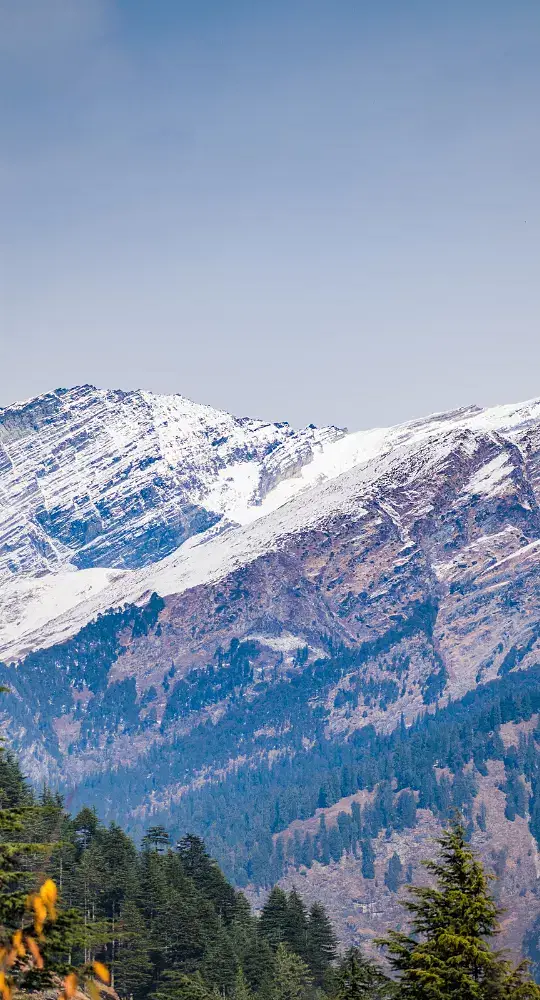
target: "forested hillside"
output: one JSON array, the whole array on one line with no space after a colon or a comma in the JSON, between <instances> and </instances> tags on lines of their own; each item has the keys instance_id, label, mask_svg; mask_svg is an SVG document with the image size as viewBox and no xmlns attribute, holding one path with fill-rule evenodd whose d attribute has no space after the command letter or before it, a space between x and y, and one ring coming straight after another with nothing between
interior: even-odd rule
<instances>
[{"instance_id":1,"label":"forested hillside","mask_svg":"<svg viewBox=\"0 0 540 1000\"><path fill-rule=\"evenodd\" d=\"M277 881L325 903L342 940L354 944L380 933L396 887L411 873L456 806L463 811L468 834L486 862L501 874L501 892L513 901L503 940L517 953L533 933L540 912L539 877L540 483L540 402L442 414L401 426L337 437L230 419L181 402L115 394L118 440L109 439L102 418L109 394L85 388L42 399L2 413L2 481L6 483L5 537L9 552L0 581L2 608L0 682L10 689L0 706L6 733L34 787L60 789L74 814L90 806L105 823L115 822L139 843L149 826L164 826L175 844L188 830L201 837L231 883L258 902ZM170 552L172 520L181 497L220 518Z\"/></svg>"},{"instance_id":2,"label":"forested hillside","mask_svg":"<svg viewBox=\"0 0 540 1000\"><path fill-rule=\"evenodd\" d=\"M99 959L110 970L113 987L121 997L162 1000L184 997L227 996L243 1000L254 994L279 1000L293 980L300 997L314 988L331 987L338 942L322 905L314 904L308 910L294 891L287 895L278 888L273 889L259 917L255 917L244 895L230 885L200 839L188 834L175 843L161 826L148 829L139 849L118 825L102 826L93 810L84 807L74 818L67 814L60 799L45 790L37 799L23 779L14 757L0 751L0 822L5 811L16 811L21 819L20 828L3 831L1 841L11 841L20 871L7 876L8 894L2 897L2 914L11 912L7 902L18 887L28 891L48 877L56 882L61 918L44 931L46 968L62 973ZM38 989L46 980L46 973L37 971L30 985Z\"/></svg>"},{"instance_id":3,"label":"forested hillside","mask_svg":"<svg viewBox=\"0 0 540 1000\"><path fill-rule=\"evenodd\" d=\"M254 916L244 895L230 885L198 837L187 833L174 845L163 826L148 828L139 850L117 825L103 826L88 807L72 818L65 812L61 800L45 790L38 800L26 785L14 757L0 750L0 992L4 1000L37 993L40 997L64 983L59 1000L83 996L100 1000L99 982L109 984L108 997L135 1000L316 1000L436 1000L538 1000L540 993L524 963L516 964L492 946L502 914L490 889L490 879L467 842L467 831L457 815L439 839L437 857L426 862L429 885L410 887L405 906L409 919L377 941L386 956L385 964L371 960L355 947L338 956L336 936L322 904L314 903L308 910L298 892L272 888L258 916Z\"/></svg>"}]
</instances>

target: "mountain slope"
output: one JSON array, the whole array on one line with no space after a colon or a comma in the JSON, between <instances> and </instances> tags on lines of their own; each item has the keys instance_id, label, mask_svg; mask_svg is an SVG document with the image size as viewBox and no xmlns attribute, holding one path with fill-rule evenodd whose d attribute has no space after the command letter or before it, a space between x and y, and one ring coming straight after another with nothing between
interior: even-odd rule
<instances>
[{"instance_id":1,"label":"mountain slope","mask_svg":"<svg viewBox=\"0 0 540 1000\"><path fill-rule=\"evenodd\" d=\"M378 927L375 906L382 902L389 842L408 860L454 805L461 805L475 828L477 812L499 783L504 816L489 811L482 842L489 858L522 822L528 860L508 887L525 904L509 939L514 944L538 908L531 881L540 822L540 735L535 727L520 741L519 730L539 711L537 669L540 659L540 402L482 410L471 408L391 428L347 434L333 428L295 433L289 427L234 419L180 399L103 393L87 388L46 398L3 413L10 465L2 482L6 561L0 594L4 620L0 680L12 689L4 701L6 721L32 778L61 783L75 800L89 800L139 834L152 817L179 832L189 827L204 835L232 878L256 888L300 870L314 893L345 866L364 901L373 898L359 934ZM305 836L287 857L289 833L347 797L367 794L389 799L378 820L360 824L356 846L334 833L330 856L320 836L309 865L304 864ZM73 511L100 507L109 504L94 536L81 535ZM406 791L419 805L414 823L399 829L397 799ZM366 878L354 853L368 841L376 874ZM517 752L504 751L503 724L517 725ZM446 744L456 712L461 720L453 738L459 754ZM111 434L103 398L116 400ZM467 714L478 712L478 738L467 729ZM75 461L72 453L84 422L87 435ZM177 532L181 544L169 552L171 522ZM118 437L130 414L130 440ZM38 476L48 454L53 472ZM154 474L167 485L149 489ZM165 411L169 437L159 428Z\"/></svg>"}]
</instances>

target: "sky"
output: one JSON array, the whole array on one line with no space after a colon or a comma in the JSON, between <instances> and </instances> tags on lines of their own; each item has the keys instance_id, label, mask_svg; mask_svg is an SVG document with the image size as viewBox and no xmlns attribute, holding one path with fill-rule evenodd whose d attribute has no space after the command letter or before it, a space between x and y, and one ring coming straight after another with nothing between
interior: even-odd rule
<instances>
[{"instance_id":1,"label":"sky","mask_svg":"<svg viewBox=\"0 0 540 1000\"><path fill-rule=\"evenodd\" d=\"M540 8L539 0L406 0L0 0L0 406L62 386L80 384L174 392L241 414L301 424L332 423L352 429L387 424L471 403L483 405L540 396Z\"/></svg>"}]
</instances>

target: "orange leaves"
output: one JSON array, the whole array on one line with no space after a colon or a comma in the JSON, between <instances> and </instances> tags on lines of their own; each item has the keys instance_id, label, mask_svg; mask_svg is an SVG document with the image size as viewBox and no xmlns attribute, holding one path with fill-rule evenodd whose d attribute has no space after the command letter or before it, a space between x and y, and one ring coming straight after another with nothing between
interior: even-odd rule
<instances>
[{"instance_id":1,"label":"orange leaves","mask_svg":"<svg viewBox=\"0 0 540 1000\"><path fill-rule=\"evenodd\" d=\"M76 974L72 972L67 975L64 980L64 986L63 995L67 1000L71 1000L75 993L77 988L78 983L78 979Z\"/></svg>"},{"instance_id":2,"label":"orange leaves","mask_svg":"<svg viewBox=\"0 0 540 1000\"><path fill-rule=\"evenodd\" d=\"M30 921L27 919L25 927L14 932L8 945L0 948L0 1000L12 1000L12 983L9 971L19 959L26 960L25 967L30 960L34 967L40 970L44 968L44 961L38 944L39 940L43 941L43 930L47 920L54 922L57 918L56 906L58 894L56 885L52 879L46 879L38 892L28 896L27 903ZM59 996L59 1000L73 1000L79 985L79 978L75 972L71 972L64 978L62 991ZM91 1000L102 1000L96 983L84 973L80 986L89 996ZM108 968L100 961L92 961L92 972L103 983L109 985L111 977Z\"/></svg>"},{"instance_id":3,"label":"orange leaves","mask_svg":"<svg viewBox=\"0 0 540 1000\"><path fill-rule=\"evenodd\" d=\"M34 928L37 934L41 935L48 913L47 908L40 895L34 895L31 900L32 907L34 912Z\"/></svg>"},{"instance_id":4,"label":"orange leaves","mask_svg":"<svg viewBox=\"0 0 540 1000\"><path fill-rule=\"evenodd\" d=\"M17 930L13 935L12 940L12 948L16 953L17 957L24 957L26 953L23 943L23 935L21 930Z\"/></svg>"},{"instance_id":5,"label":"orange leaves","mask_svg":"<svg viewBox=\"0 0 540 1000\"><path fill-rule=\"evenodd\" d=\"M76 973L70 973L64 978L63 991L60 995L59 1000L72 1000L79 985L79 980ZM84 977L80 988L90 995L91 1000L101 1000L99 989L93 980ZM109 971L105 965L98 961L93 961L92 968L94 973L104 983L109 984L110 980L110 975Z\"/></svg>"},{"instance_id":6,"label":"orange leaves","mask_svg":"<svg viewBox=\"0 0 540 1000\"><path fill-rule=\"evenodd\" d=\"M101 981L108 985L110 982L110 975L109 971L106 966L102 963L98 961L93 961L93 969L95 973Z\"/></svg>"},{"instance_id":7,"label":"orange leaves","mask_svg":"<svg viewBox=\"0 0 540 1000\"><path fill-rule=\"evenodd\" d=\"M45 907L48 919L52 921L56 920L56 915L57 917L55 906L58 894L56 885L52 879L47 879L40 888L39 897Z\"/></svg>"},{"instance_id":8,"label":"orange leaves","mask_svg":"<svg viewBox=\"0 0 540 1000\"><path fill-rule=\"evenodd\" d=\"M2 996L3 1000L11 1000L12 995L12 991L11 987L7 982L6 977L4 972L0 971L0 993Z\"/></svg>"},{"instance_id":9,"label":"orange leaves","mask_svg":"<svg viewBox=\"0 0 540 1000\"><path fill-rule=\"evenodd\" d=\"M25 939L28 949L33 959L35 964L38 969L43 969L44 963L38 946L35 940L31 936L27 936Z\"/></svg>"}]
</instances>

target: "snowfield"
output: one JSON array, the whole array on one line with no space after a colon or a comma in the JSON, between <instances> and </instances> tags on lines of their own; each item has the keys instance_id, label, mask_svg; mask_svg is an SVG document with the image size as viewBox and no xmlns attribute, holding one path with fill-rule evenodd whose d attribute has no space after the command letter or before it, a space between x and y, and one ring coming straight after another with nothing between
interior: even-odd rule
<instances>
[{"instance_id":1,"label":"snowfield","mask_svg":"<svg viewBox=\"0 0 540 1000\"><path fill-rule=\"evenodd\" d=\"M463 494L501 497L516 476L530 437L540 430L540 400L483 410L473 407L416 420L394 427L348 433L336 428L309 428L296 432L287 425L237 418L175 396L114 392L86 386L50 394L0 411L0 657L10 662L30 650L62 641L107 608L144 600L154 591L164 597L220 578L280 546L288 536L324 524L340 512L362 519L363 503L377 503L389 489L406 491L428 476L449 476L446 466L458 452L473 465ZM417 516L429 509L429 499L422 505L415 499ZM484 463L481 457L485 448L498 451ZM403 527L404 546L409 539Z\"/></svg>"}]
</instances>

